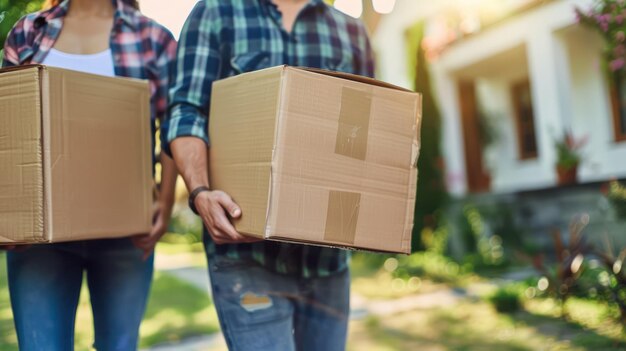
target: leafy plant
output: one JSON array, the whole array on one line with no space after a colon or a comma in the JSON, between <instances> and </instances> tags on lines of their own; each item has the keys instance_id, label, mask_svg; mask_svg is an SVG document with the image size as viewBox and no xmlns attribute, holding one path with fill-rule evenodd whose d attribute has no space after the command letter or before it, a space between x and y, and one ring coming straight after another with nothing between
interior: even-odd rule
<instances>
[{"instance_id":1,"label":"leafy plant","mask_svg":"<svg viewBox=\"0 0 626 351\"><path fill-rule=\"evenodd\" d=\"M557 153L556 167L567 170L577 167L581 163L582 157L580 150L588 141L588 137L576 138L574 137L572 131L565 131L562 137L556 140L555 141L555 146Z\"/></svg>"},{"instance_id":2,"label":"leafy plant","mask_svg":"<svg viewBox=\"0 0 626 351\"><path fill-rule=\"evenodd\" d=\"M623 264L626 259L626 247L616 254L614 248L606 237L604 251L596 250L596 254L605 267L606 271L599 276L600 289L604 293L603 296L610 302L616 305L620 312L620 321L626 327L626 272L624 269Z\"/></svg>"},{"instance_id":3,"label":"leafy plant","mask_svg":"<svg viewBox=\"0 0 626 351\"><path fill-rule=\"evenodd\" d=\"M478 133L481 145L483 149L487 148L497 142L500 138L499 131L496 124L496 118L492 114L487 112L481 107L478 112Z\"/></svg>"},{"instance_id":4,"label":"leafy plant","mask_svg":"<svg viewBox=\"0 0 626 351\"><path fill-rule=\"evenodd\" d=\"M472 267L478 270L485 269L489 270L493 268L503 267L510 263L505 252L506 246L509 251L521 244L519 236L519 230L515 227L514 220L510 207L506 204L500 202L488 205L472 203L464 205L462 214L459 218L458 224L464 248L467 252L462 262L472 265Z\"/></svg>"},{"instance_id":5,"label":"leafy plant","mask_svg":"<svg viewBox=\"0 0 626 351\"><path fill-rule=\"evenodd\" d=\"M552 265L547 262L544 254L535 255L532 260L533 265L543 276L538 283L538 287L540 291L544 291L558 300L562 308L562 315L566 314L564 307L567 300L572 294L583 271L583 265L585 257L592 252L592 246L587 243L583 235L583 231L589 222L589 218L586 214L571 222L569 229L568 242L564 242L560 230L556 229L551 232L556 263Z\"/></svg>"}]
</instances>

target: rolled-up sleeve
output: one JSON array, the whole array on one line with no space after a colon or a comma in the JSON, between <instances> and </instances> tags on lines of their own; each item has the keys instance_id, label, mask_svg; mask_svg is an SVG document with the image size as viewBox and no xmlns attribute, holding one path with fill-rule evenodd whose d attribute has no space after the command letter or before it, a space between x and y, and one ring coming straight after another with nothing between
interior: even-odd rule
<instances>
[{"instance_id":1,"label":"rolled-up sleeve","mask_svg":"<svg viewBox=\"0 0 626 351\"><path fill-rule=\"evenodd\" d=\"M169 109L163 124L161 137L163 150L171 156L170 143L180 137L197 137L209 145L208 126L208 114L210 102L212 82L217 78L220 66L219 36L220 26L219 1L201 1L194 8L188 18L182 30L179 42L174 69L174 78L169 93Z\"/></svg>"},{"instance_id":2,"label":"rolled-up sleeve","mask_svg":"<svg viewBox=\"0 0 626 351\"><path fill-rule=\"evenodd\" d=\"M20 47L25 45L25 35L23 25L25 21L25 18L21 18L13 27L8 35L3 47L2 58L2 62L1 67L5 67L16 66L20 64L18 54Z\"/></svg>"}]
</instances>

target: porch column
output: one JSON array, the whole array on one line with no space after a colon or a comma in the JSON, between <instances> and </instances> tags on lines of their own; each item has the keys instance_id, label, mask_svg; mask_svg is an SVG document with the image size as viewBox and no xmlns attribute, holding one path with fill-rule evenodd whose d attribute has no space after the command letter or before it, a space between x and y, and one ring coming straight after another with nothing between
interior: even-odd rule
<instances>
[{"instance_id":1,"label":"porch column","mask_svg":"<svg viewBox=\"0 0 626 351\"><path fill-rule=\"evenodd\" d=\"M554 182L556 178L554 167L556 159L556 151L554 145L555 138L560 137L565 129L571 125L571 108L569 98L569 64L567 58L567 50L563 42L551 31L541 28L544 30L529 34L527 45L527 56L529 68L529 74L535 119L535 124L541 170L537 177L543 180Z\"/></svg>"}]
</instances>

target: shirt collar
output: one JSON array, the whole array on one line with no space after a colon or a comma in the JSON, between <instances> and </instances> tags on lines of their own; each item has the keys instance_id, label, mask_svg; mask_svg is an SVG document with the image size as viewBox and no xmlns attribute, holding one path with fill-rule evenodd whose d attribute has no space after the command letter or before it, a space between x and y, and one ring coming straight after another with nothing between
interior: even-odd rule
<instances>
[{"instance_id":1,"label":"shirt collar","mask_svg":"<svg viewBox=\"0 0 626 351\"><path fill-rule=\"evenodd\" d=\"M136 10L131 6L127 4L122 0L111 0L116 10L114 17L115 22L120 20L135 30L136 24ZM64 17L67 13L69 9L70 0L64 0L59 5L41 13L35 21L43 21L47 22Z\"/></svg>"},{"instance_id":2,"label":"shirt collar","mask_svg":"<svg viewBox=\"0 0 626 351\"><path fill-rule=\"evenodd\" d=\"M309 0L309 4L308 2L307 6L315 7L316 8L321 7L325 7L326 5L325 1L323 0ZM268 4L275 5L272 0L261 0Z\"/></svg>"}]
</instances>

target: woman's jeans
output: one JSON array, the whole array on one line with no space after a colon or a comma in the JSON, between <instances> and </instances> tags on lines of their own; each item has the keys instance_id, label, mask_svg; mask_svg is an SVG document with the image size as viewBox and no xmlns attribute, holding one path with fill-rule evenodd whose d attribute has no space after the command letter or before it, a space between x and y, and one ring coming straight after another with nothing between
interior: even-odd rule
<instances>
[{"instance_id":1,"label":"woman's jeans","mask_svg":"<svg viewBox=\"0 0 626 351\"><path fill-rule=\"evenodd\" d=\"M13 251L7 253L9 289L20 351L70 351L74 349L74 329L76 313L84 274L86 273L94 319L95 337L94 347L99 351L129 351L137 349L139 328L145 309L153 272L153 256L146 261L142 261L142 251L134 247L129 238L119 239L96 240L33 246L21 252Z\"/></svg>"}]
</instances>

